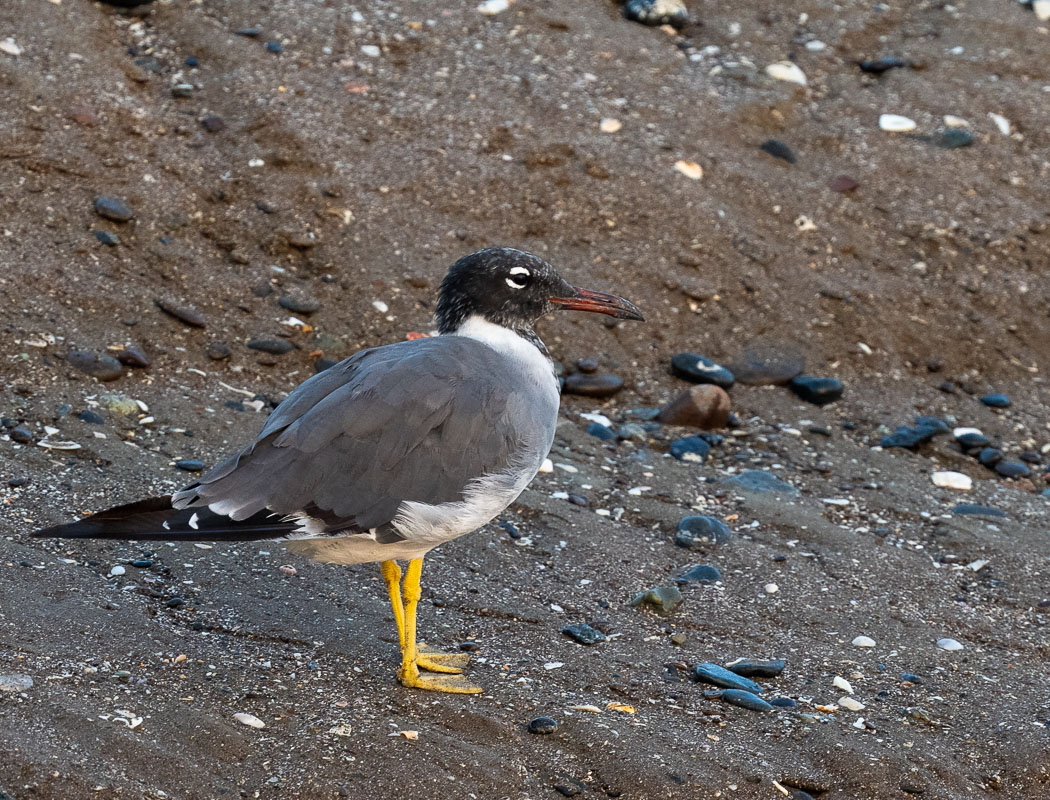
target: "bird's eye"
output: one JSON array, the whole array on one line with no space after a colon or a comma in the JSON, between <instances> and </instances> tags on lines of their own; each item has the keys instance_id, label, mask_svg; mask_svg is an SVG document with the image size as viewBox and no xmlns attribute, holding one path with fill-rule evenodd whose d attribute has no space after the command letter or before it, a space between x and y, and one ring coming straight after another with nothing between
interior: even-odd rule
<instances>
[{"instance_id":1,"label":"bird's eye","mask_svg":"<svg viewBox=\"0 0 1050 800\"><path fill-rule=\"evenodd\" d=\"M515 267L510 270L509 277L506 278L507 285L514 289L520 289L525 288L531 278L531 274L529 270L523 267Z\"/></svg>"}]
</instances>

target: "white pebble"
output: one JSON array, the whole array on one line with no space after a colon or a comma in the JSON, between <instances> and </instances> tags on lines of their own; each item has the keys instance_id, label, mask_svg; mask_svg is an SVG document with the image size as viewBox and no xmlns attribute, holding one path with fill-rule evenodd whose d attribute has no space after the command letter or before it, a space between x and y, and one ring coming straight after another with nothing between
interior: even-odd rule
<instances>
[{"instance_id":1,"label":"white pebble","mask_svg":"<svg viewBox=\"0 0 1050 800\"><path fill-rule=\"evenodd\" d=\"M831 505L843 507L850 505L850 500L843 498L825 498L821 501L826 504Z\"/></svg>"},{"instance_id":2,"label":"white pebble","mask_svg":"<svg viewBox=\"0 0 1050 800\"><path fill-rule=\"evenodd\" d=\"M248 713L238 712L233 715L234 719L242 724L253 728L260 729L265 728L265 723L257 717Z\"/></svg>"},{"instance_id":3,"label":"white pebble","mask_svg":"<svg viewBox=\"0 0 1050 800\"><path fill-rule=\"evenodd\" d=\"M554 465L559 469L571 474L574 474L579 472L578 468L572 465L562 463L558 463Z\"/></svg>"},{"instance_id":4,"label":"white pebble","mask_svg":"<svg viewBox=\"0 0 1050 800\"><path fill-rule=\"evenodd\" d=\"M939 471L933 473L931 477L934 484L939 487L955 489L961 491L968 491L972 489L973 481L970 477L962 473L951 471Z\"/></svg>"},{"instance_id":5,"label":"white pebble","mask_svg":"<svg viewBox=\"0 0 1050 800\"><path fill-rule=\"evenodd\" d=\"M112 567L109 573L109 576L123 576L126 572L125 566L117 565Z\"/></svg>"},{"instance_id":6,"label":"white pebble","mask_svg":"<svg viewBox=\"0 0 1050 800\"><path fill-rule=\"evenodd\" d=\"M363 45L360 49L363 54L370 57L380 57L381 51L379 47L375 45Z\"/></svg>"},{"instance_id":7,"label":"white pebble","mask_svg":"<svg viewBox=\"0 0 1050 800\"><path fill-rule=\"evenodd\" d=\"M839 705L851 711L857 712L865 709L865 705L862 703L849 696L844 696L839 701Z\"/></svg>"},{"instance_id":8,"label":"white pebble","mask_svg":"<svg viewBox=\"0 0 1050 800\"><path fill-rule=\"evenodd\" d=\"M613 428L613 422L605 415L598 413L581 413L580 416L584 419L592 422L596 422L606 427Z\"/></svg>"},{"instance_id":9,"label":"white pebble","mask_svg":"<svg viewBox=\"0 0 1050 800\"><path fill-rule=\"evenodd\" d=\"M562 491L558 491L551 494L551 499L562 500L568 500L569 496L567 492Z\"/></svg>"},{"instance_id":10,"label":"white pebble","mask_svg":"<svg viewBox=\"0 0 1050 800\"><path fill-rule=\"evenodd\" d=\"M876 646L876 642L871 638L863 635L859 635L852 640L852 645L856 647L867 648L873 648Z\"/></svg>"},{"instance_id":11,"label":"white pebble","mask_svg":"<svg viewBox=\"0 0 1050 800\"><path fill-rule=\"evenodd\" d=\"M12 38L8 37L8 38L0 42L0 51L13 56L19 56L22 52L22 48L16 44Z\"/></svg>"},{"instance_id":12,"label":"white pebble","mask_svg":"<svg viewBox=\"0 0 1050 800\"><path fill-rule=\"evenodd\" d=\"M1001 134L1008 137L1012 132L1012 124L1007 118L995 113L989 113L989 115Z\"/></svg>"},{"instance_id":13,"label":"white pebble","mask_svg":"<svg viewBox=\"0 0 1050 800\"><path fill-rule=\"evenodd\" d=\"M372 303L373 307L380 313L387 313L389 309L388 305L384 302L380 300L374 300Z\"/></svg>"},{"instance_id":14,"label":"white pebble","mask_svg":"<svg viewBox=\"0 0 1050 800\"><path fill-rule=\"evenodd\" d=\"M684 160L680 160L675 162L674 168L680 173L693 180L700 180L703 176L703 169L697 162Z\"/></svg>"},{"instance_id":15,"label":"white pebble","mask_svg":"<svg viewBox=\"0 0 1050 800\"><path fill-rule=\"evenodd\" d=\"M854 690L848 680L840 676L836 676L832 684L837 688L850 694L854 694Z\"/></svg>"},{"instance_id":16,"label":"white pebble","mask_svg":"<svg viewBox=\"0 0 1050 800\"><path fill-rule=\"evenodd\" d=\"M974 572L978 572L990 563L990 560L986 559L979 559L968 563L967 568Z\"/></svg>"},{"instance_id":17,"label":"white pebble","mask_svg":"<svg viewBox=\"0 0 1050 800\"><path fill-rule=\"evenodd\" d=\"M265 164L264 160L257 158L249 160L248 165L249 167L256 168L264 166Z\"/></svg>"},{"instance_id":18,"label":"white pebble","mask_svg":"<svg viewBox=\"0 0 1050 800\"><path fill-rule=\"evenodd\" d=\"M957 427L953 429L953 436L957 439L965 435L971 434L984 435L980 429L972 427Z\"/></svg>"},{"instance_id":19,"label":"white pebble","mask_svg":"<svg viewBox=\"0 0 1050 800\"><path fill-rule=\"evenodd\" d=\"M1043 22L1050 21L1050 0L1034 0L1033 9L1038 20Z\"/></svg>"},{"instance_id":20,"label":"white pebble","mask_svg":"<svg viewBox=\"0 0 1050 800\"><path fill-rule=\"evenodd\" d=\"M945 126L953 128L966 128L970 127L970 123L965 119L957 116L949 115L945 115L943 119Z\"/></svg>"},{"instance_id":21,"label":"white pebble","mask_svg":"<svg viewBox=\"0 0 1050 800\"><path fill-rule=\"evenodd\" d=\"M794 224L796 228L799 232L809 232L817 230L817 226L812 219L805 215L801 215L795 219Z\"/></svg>"},{"instance_id":22,"label":"white pebble","mask_svg":"<svg viewBox=\"0 0 1050 800\"><path fill-rule=\"evenodd\" d=\"M508 9L510 4L508 0L486 0L477 6L478 12L485 15L496 15Z\"/></svg>"},{"instance_id":23,"label":"white pebble","mask_svg":"<svg viewBox=\"0 0 1050 800\"><path fill-rule=\"evenodd\" d=\"M781 61L770 64L766 68L766 73L771 77L775 79L795 83L804 86L808 83L807 78L803 71L795 63L788 61Z\"/></svg>"},{"instance_id":24,"label":"white pebble","mask_svg":"<svg viewBox=\"0 0 1050 800\"><path fill-rule=\"evenodd\" d=\"M622 123L620 120L613 118L603 118L600 122L600 131L604 133L616 133L622 129Z\"/></svg>"},{"instance_id":25,"label":"white pebble","mask_svg":"<svg viewBox=\"0 0 1050 800\"><path fill-rule=\"evenodd\" d=\"M902 115L892 114L882 114L879 118L879 127L883 130L893 132L906 132L916 130L917 124L911 119Z\"/></svg>"},{"instance_id":26,"label":"white pebble","mask_svg":"<svg viewBox=\"0 0 1050 800\"><path fill-rule=\"evenodd\" d=\"M858 350L863 354L869 356L873 354L872 348L863 342L859 342L857 345Z\"/></svg>"},{"instance_id":27,"label":"white pebble","mask_svg":"<svg viewBox=\"0 0 1050 800\"><path fill-rule=\"evenodd\" d=\"M764 586L764 591L769 594L774 594L778 592L779 588L777 584L773 583L769 583Z\"/></svg>"},{"instance_id":28,"label":"white pebble","mask_svg":"<svg viewBox=\"0 0 1050 800\"><path fill-rule=\"evenodd\" d=\"M634 496L640 496L645 492L650 491L652 487L648 486L641 486L635 487L629 489L628 494Z\"/></svg>"},{"instance_id":29,"label":"white pebble","mask_svg":"<svg viewBox=\"0 0 1050 800\"><path fill-rule=\"evenodd\" d=\"M823 41L819 40L813 40L808 42L807 42L805 46L807 50L817 52L825 50L827 46Z\"/></svg>"},{"instance_id":30,"label":"white pebble","mask_svg":"<svg viewBox=\"0 0 1050 800\"><path fill-rule=\"evenodd\" d=\"M539 473L552 473L554 469L553 461L549 458L545 458L539 469Z\"/></svg>"},{"instance_id":31,"label":"white pebble","mask_svg":"<svg viewBox=\"0 0 1050 800\"><path fill-rule=\"evenodd\" d=\"M958 651L964 649L964 646L956 640L952 638L941 638L936 643L937 647L946 651Z\"/></svg>"},{"instance_id":32,"label":"white pebble","mask_svg":"<svg viewBox=\"0 0 1050 800\"><path fill-rule=\"evenodd\" d=\"M564 666L564 662L548 662L543 665L545 670L549 670L558 669Z\"/></svg>"}]
</instances>

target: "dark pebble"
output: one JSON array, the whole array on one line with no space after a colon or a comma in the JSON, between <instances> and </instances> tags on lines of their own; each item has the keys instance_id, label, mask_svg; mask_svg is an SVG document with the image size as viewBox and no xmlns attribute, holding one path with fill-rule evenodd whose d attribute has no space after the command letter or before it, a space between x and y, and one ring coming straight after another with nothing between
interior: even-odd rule
<instances>
[{"instance_id":1,"label":"dark pebble","mask_svg":"<svg viewBox=\"0 0 1050 800\"><path fill-rule=\"evenodd\" d=\"M732 372L709 358L705 356L691 353L680 353L673 356L671 360L671 369L674 376L699 384L713 384L727 390L733 386L735 378Z\"/></svg>"},{"instance_id":2,"label":"dark pebble","mask_svg":"<svg viewBox=\"0 0 1050 800\"><path fill-rule=\"evenodd\" d=\"M184 83L180 83L171 88L172 97L185 99L191 97L195 88L192 84Z\"/></svg>"},{"instance_id":3,"label":"dark pebble","mask_svg":"<svg viewBox=\"0 0 1050 800\"><path fill-rule=\"evenodd\" d=\"M1029 451L1027 451L1022 453L1017 457L1022 461L1029 464L1039 465L1043 462L1039 454Z\"/></svg>"},{"instance_id":4,"label":"dark pebble","mask_svg":"<svg viewBox=\"0 0 1050 800\"><path fill-rule=\"evenodd\" d=\"M620 426L616 432L617 439L625 441L631 441L646 442L648 439L648 431L651 430L645 426L654 424L656 423L647 423L643 425L635 423L627 423ZM656 424L656 429L660 426Z\"/></svg>"},{"instance_id":5,"label":"dark pebble","mask_svg":"<svg viewBox=\"0 0 1050 800\"><path fill-rule=\"evenodd\" d=\"M569 494L568 498L568 502L574 505L582 507L586 507L588 504L587 498L577 495L573 494Z\"/></svg>"},{"instance_id":6,"label":"dark pebble","mask_svg":"<svg viewBox=\"0 0 1050 800\"><path fill-rule=\"evenodd\" d=\"M189 472L200 472L205 468L202 461L190 459L186 459L184 460L180 460L175 463L177 469Z\"/></svg>"},{"instance_id":7,"label":"dark pebble","mask_svg":"<svg viewBox=\"0 0 1050 800\"><path fill-rule=\"evenodd\" d=\"M961 128L950 128L939 135L935 140L936 144L941 147L947 149L955 149L968 147L973 145L975 141L974 135L970 132Z\"/></svg>"},{"instance_id":8,"label":"dark pebble","mask_svg":"<svg viewBox=\"0 0 1050 800\"><path fill-rule=\"evenodd\" d=\"M576 364L577 370L582 373L591 374L597 372L599 366L598 359L587 357L578 360Z\"/></svg>"},{"instance_id":9,"label":"dark pebble","mask_svg":"<svg viewBox=\"0 0 1050 800\"><path fill-rule=\"evenodd\" d=\"M748 470L723 481L724 485L739 491L755 493L775 493L793 495L799 494L799 490L790 484L763 470Z\"/></svg>"},{"instance_id":10,"label":"dark pebble","mask_svg":"<svg viewBox=\"0 0 1050 800\"><path fill-rule=\"evenodd\" d=\"M696 665L694 669L694 676L699 681L712 684L722 688L740 690L760 695L764 690L761 685L745 677L740 676L721 666L709 662L705 662Z\"/></svg>"},{"instance_id":11,"label":"dark pebble","mask_svg":"<svg viewBox=\"0 0 1050 800\"><path fill-rule=\"evenodd\" d=\"M615 432L603 424L596 422L591 422L588 426L587 433L595 437L607 441L614 440L618 437Z\"/></svg>"},{"instance_id":12,"label":"dark pebble","mask_svg":"<svg viewBox=\"0 0 1050 800\"><path fill-rule=\"evenodd\" d=\"M807 427L808 432L830 438L832 435L831 429L824 426L814 424Z\"/></svg>"},{"instance_id":13,"label":"dark pebble","mask_svg":"<svg viewBox=\"0 0 1050 800\"><path fill-rule=\"evenodd\" d=\"M320 301L308 296L287 294L281 297L278 302L280 306L292 312L307 315L317 312L321 306Z\"/></svg>"},{"instance_id":14,"label":"dark pebble","mask_svg":"<svg viewBox=\"0 0 1050 800\"><path fill-rule=\"evenodd\" d=\"M880 441L880 445L884 448L902 447L912 449L931 440L938 435L949 432L949 427L941 420L931 417L921 417L917 419L914 427L899 426L895 433L885 437Z\"/></svg>"},{"instance_id":15,"label":"dark pebble","mask_svg":"<svg viewBox=\"0 0 1050 800\"><path fill-rule=\"evenodd\" d=\"M224 360L230 358L232 353L230 348L225 342L213 342L208 345L205 352L208 358L215 361Z\"/></svg>"},{"instance_id":16,"label":"dark pebble","mask_svg":"<svg viewBox=\"0 0 1050 800\"><path fill-rule=\"evenodd\" d=\"M199 66L199 59L193 56L189 56L184 60L184 64L188 67L195 68Z\"/></svg>"},{"instance_id":17,"label":"dark pebble","mask_svg":"<svg viewBox=\"0 0 1050 800\"><path fill-rule=\"evenodd\" d=\"M142 569L148 568L152 566L153 562L151 559L143 558L141 559L136 559L131 562L132 566Z\"/></svg>"},{"instance_id":18,"label":"dark pebble","mask_svg":"<svg viewBox=\"0 0 1050 800\"><path fill-rule=\"evenodd\" d=\"M589 646L606 641L606 636L601 632L586 624L575 624L562 628L560 632L568 636L581 645Z\"/></svg>"},{"instance_id":19,"label":"dark pebble","mask_svg":"<svg viewBox=\"0 0 1050 800\"><path fill-rule=\"evenodd\" d=\"M554 784L554 789L562 795L568 797L573 797L587 790L587 786L584 782L571 778L559 778Z\"/></svg>"},{"instance_id":20,"label":"dark pebble","mask_svg":"<svg viewBox=\"0 0 1050 800\"><path fill-rule=\"evenodd\" d=\"M885 58L881 59L865 60L857 62L859 68L864 72L870 74L882 74L892 69L901 68L908 66L907 62L898 58Z\"/></svg>"},{"instance_id":21,"label":"dark pebble","mask_svg":"<svg viewBox=\"0 0 1050 800\"><path fill-rule=\"evenodd\" d=\"M986 435L970 432L957 437L956 440L965 450L970 450L989 447L990 443L990 439Z\"/></svg>"},{"instance_id":22,"label":"dark pebble","mask_svg":"<svg viewBox=\"0 0 1050 800\"><path fill-rule=\"evenodd\" d=\"M698 436L689 436L677 440L671 443L669 451L676 460L703 463L709 454L711 449L709 442Z\"/></svg>"},{"instance_id":23,"label":"dark pebble","mask_svg":"<svg viewBox=\"0 0 1050 800\"><path fill-rule=\"evenodd\" d=\"M689 569L675 580L678 585L685 585L691 583L699 583L708 584L715 583L721 580L722 576L719 570L715 567L708 565L698 565Z\"/></svg>"},{"instance_id":24,"label":"dark pebble","mask_svg":"<svg viewBox=\"0 0 1050 800\"><path fill-rule=\"evenodd\" d=\"M463 652L477 652L481 650L481 646L475 641L468 640L460 643L458 649Z\"/></svg>"},{"instance_id":25,"label":"dark pebble","mask_svg":"<svg viewBox=\"0 0 1050 800\"><path fill-rule=\"evenodd\" d=\"M167 607L175 609L185 605L186 601L180 597L174 597L166 602Z\"/></svg>"},{"instance_id":26,"label":"dark pebble","mask_svg":"<svg viewBox=\"0 0 1050 800\"><path fill-rule=\"evenodd\" d=\"M19 444L31 444L33 441L33 436L30 431L23 427L19 426L11 429L9 433L11 440Z\"/></svg>"},{"instance_id":27,"label":"dark pebble","mask_svg":"<svg viewBox=\"0 0 1050 800\"><path fill-rule=\"evenodd\" d=\"M669 25L677 29L685 26L688 22L688 12L683 3L675 0L660 2L656 0L628 0L623 7L623 16L627 19L649 26Z\"/></svg>"},{"instance_id":28,"label":"dark pebble","mask_svg":"<svg viewBox=\"0 0 1050 800\"><path fill-rule=\"evenodd\" d=\"M558 723L553 718L542 716L532 719L528 724L528 729L530 733L543 735L552 734L558 730Z\"/></svg>"},{"instance_id":29,"label":"dark pebble","mask_svg":"<svg viewBox=\"0 0 1050 800\"><path fill-rule=\"evenodd\" d=\"M760 145L760 150L767 153L775 158L782 160L790 164L796 164L796 157L793 151L784 143L774 139L768 139Z\"/></svg>"},{"instance_id":30,"label":"dark pebble","mask_svg":"<svg viewBox=\"0 0 1050 800\"><path fill-rule=\"evenodd\" d=\"M849 176L841 175L832 179L828 185L831 190L837 193L846 193L851 192L859 188L859 182Z\"/></svg>"},{"instance_id":31,"label":"dark pebble","mask_svg":"<svg viewBox=\"0 0 1050 800\"><path fill-rule=\"evenodd\" d=\"M797 703L794 699L786 697L774 697L769 700L770 704L776 707L781 708L792 709L797 708Z\"/></svg>"},{"instance_id":32,"label":"dark pebble","mask_svg":"<svg viewBox=\"0 0 1050 800\"><path fill-rule=\"evenodd\" d=\"M294 349L294 346L286 340L280 339L254 339L247 342L247 347L251 349L274 355L279 355L287 353Z\"/></svg>"},{"instance_id":33,"label":"dark pebble","mask_svg":"<svg viewBox=\"0 0 1050 800\"><path fill-rule=\"evenodd\" d=\"M17 488L25 485L29 483L30 479L27 477L23 477L19 476L8 479L7 484L10 488Z\"/></svg>"},{"instance_id":34,"label":"dark pebble","mask_svg":"<svg viewBox=\"0 0 1050 800\"><path fill-rule=\"evenodd\" d=\"M151 366L151 361L146 353L140 346L132 344L117 352L116 357L123 365L131 367L144 369Z\"/></svg>"},{"instance_id":35,"label":"dark pebble","mask_svg":"<svg viewBox=\"0 0 1050 800\"><path fill-rule=\"evenodd\" d=\"M574 373L565 378L563 391L568 394L598 398L611 396L619 392L623 387L623 381L620 377L613 375L605 375L578 373Z\"/></svg>"},{"instance_id":36,"label":"dark pebble","mask_svg":"<svg viewBox=\"0 0 1050 800\"><path fill-rule=\"evenodd\" d=\"M272 40L265 43L266 50L271 53L278 54L283 53L283 45L278 40Z\"/></svg>"},{"instance_id":37,"label":"dark pebble","mask_svg":"<svg viewBox=\"0 0 1050 800\"><path fill-rule=\"evenodd\" d=\"M802 373L805 367L805 357L788 346L768 344L756 344L745 348L738 358L727 367L734 375L737 382L748 385L784 384Z\"/></svg>"},{"instance_id":38,"label":"dark pebble","mask_svg":"<svg viewBox=\"0 0 1050 800\"><path fill-rule=\"evenodd\" d=\"M684 517L679 522L674 541L677 546L689 549L696 549L711 546L717 547L726 544L731 538L733 534L724 522L714 517L698 515Z\"/></svg>"},{"instance_id":39,"label":"dark pebble","mask_svg":"<svg viewBox=\"0 0 1050 800\"><path fill-rule=\"evenodd\" d=\"M956 515L967 516L973 516L985 518L1003 518L1008 517L1006 513L1000 509L984 505L965 503L961 503L952 507L951 512Z\"/></svg>"},{"instance_id":40,"label":"dark pebble","mask_svg":"<svg viewBox=\"0 0 1050 800\"><path fill-rule=\"evenodd\" d=\"M68 353L66 359L74 368L101 381L111 381L120 378L123 373L123 368L117 359L107 354L101 354L88 351L74 350Z\"/></svg>"},{"instance_id":41,"label":"dark pebble","mask_svg":"<svg viewBox=\"0 0 1050 800\"><path fill-rule=\"evenodd\" d=\"M788 385L795 394L805 401L821 406L835 401L841 398L845 387L842 382L833 378L799 375L792 379Z\"/></svg>"},{"instance_id":42,"label":"dark pebble","mask_svg":"<svg viewBox=\"0 0 1050 800\"><path fill-rule=\"evenodd\" d=\"M105 420L100 414L90 409L85 409L77 416L80 420L86 423L99 425L104 424Z\"/></svg>"},{"instance_id":43,"label":"dark pebble","mask_svg":"<svg viewBox=\"0 0 1050 800\"><path fill-rule=\"evenodd\" d=\"M197 309L174 298L168 297L155 298L155 303L161 310L184 323L193 327L205 328L206 321L203 315Z\"/></svg>"},{"instance_id":44,"label":"dark pebble","mask_svg":"<svg viewBox=\"0 0 1050 800\"><path fill-rule=\"evenodd\" d=\"M204 116L201 120L201 125L206 132L215 133L222 131L225 127L225 121L218 115L213 114Z\"/></svg>"},{"instance_id":45,"label":"dark pebble","mask_svg":"<svg viewBox=\"0 0 1050 800\"><path fill-rule=\"evenodd\" d=\"M781 659L767 660L748 660L744 659L727 665L728 669L734 673L746 678L774 678L780 675L785 667L785 661Z\"/></svg>"},{"instance_id":46,"label":"dark pebble","mask_svg":"<svg viewBox=\"0 0 1050 800\"><path fill-rule=\"evenodd\" d=\"M498 527L499 527L507 532L511 539L517 540L523 538L517 527L512 523L508 521L502 521L498 523Z\"/></svg>"},{"instance_id":47,"label":"dark pebble","mask_svg":"<svg viewBox=\"0 0 1050 800\"><path fill-rule=\"evenodd\" d=\"M994 393L992 394L988 394L980 398L980 402L988 407L997 408L1009 408L1011 404L1010 398L1002 394Z\"/></svg>"},{"instance_id":48,"label":"dark pebble","mask_svg":"<svg viewBox=\"0 0 1050 800\"><path fill-rule=\"evenodd\" d=\"M113 233L106 231L95 231L94 235L97 241L104 245L112 247L117 246L120 242L118 237Z\"/></svg>"},{"instance_id":49,"label":"dark pebble","mask_svg":"<svg viewBox=\"0 0 1050 800\"><path fill-rule=\"evenodd\" d=\"M1022 462L1016 461L1000 461L994 466L995 471L1000 475L1007 478L1017 478L1030 476L1031 472L1030 468Z\"/></svg>"},{"instance_id":50,"label":"dark pebble","mask_svg":"<svg viewBox=\"0 0 1050 800\"><path fill-rule=\"evenodd\" d=\"M721 693L721 698L724 702L757 712L770 712L774 711L774 707L770 704L755 694L749 691L733 689L727 689Z\"/></svg>"},{"instance_id":51,"label":"dark pebble","mask_svg":"<svg viewBox=\"0 0 1050 800\"><path fill-rule=\"evenodd\" d=\"M111 221L124 222L131 220L135 213L130 209L122 199L108 196L98 196L94 203L94 210L100 216Z\"/></svg>"},{"instance_id":52,"label":"dark pebble","mask_svg":"<svg viewBox=\"0 0 1050 800\"><path fill-rule=\"evenodd\" d=\"M262 32L260 28L252 27L248 27L246 28L242 28L235 31L236 35L237 35L249 38L255 38L261 35Z\"/></svg>"},{"instance_id":53,"label":"dark pebble","mask_svg":"<svg viewBox=\"0 0 1050 800\"><path fill-rule=\"evenodd\" d=\"M923 679L919 675L911 673L905 672L900 674L900 679L903 681L915 684L923 684Z\"/></svg>"}]
</instances>

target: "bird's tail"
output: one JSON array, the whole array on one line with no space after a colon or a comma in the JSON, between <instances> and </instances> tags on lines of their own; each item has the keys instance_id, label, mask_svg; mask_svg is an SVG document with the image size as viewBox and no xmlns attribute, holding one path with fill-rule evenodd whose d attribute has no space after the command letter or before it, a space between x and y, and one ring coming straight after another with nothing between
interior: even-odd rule
<instances>
[{"instance_id":1,"label":"bird's tail","mask_svg":"<svg viewBox=\"0 0 1050 800\"><path fill-rule=\"evenodd\" d=\"M215 514L206 508L173 509L171 496L154 497L102 511L75 522L39 530L31 535L36 538L87 538L133 540L190 541L248 541L286 538L296 527L296 523L264 510L244 520L237 521L223 515Z\"/></svg>"}]
</instances>

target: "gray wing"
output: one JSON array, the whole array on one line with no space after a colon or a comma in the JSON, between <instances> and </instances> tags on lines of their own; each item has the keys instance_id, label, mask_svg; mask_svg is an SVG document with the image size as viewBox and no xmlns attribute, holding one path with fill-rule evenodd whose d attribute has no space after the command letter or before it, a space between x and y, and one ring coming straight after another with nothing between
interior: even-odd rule
<instances>
[{"instance_id":1,"label":"gray wing","mask_svg":"<svg viewBox=\"0 0 1050 800\"><path fill-rule=\"evenodd\" d=\"M173 497L175 508L205 507L240 521L266 509L281 516L303 513L325 522L325 531L346 533L388 528L403 501L438 504L462 499L462 491L472 479L507 468L522 445L508 410L523 407L503 360L489 347L464 337L442 337L400 343L363 351L300 384L270 416L255 443Z\"/></svg>"}]
</instances>

